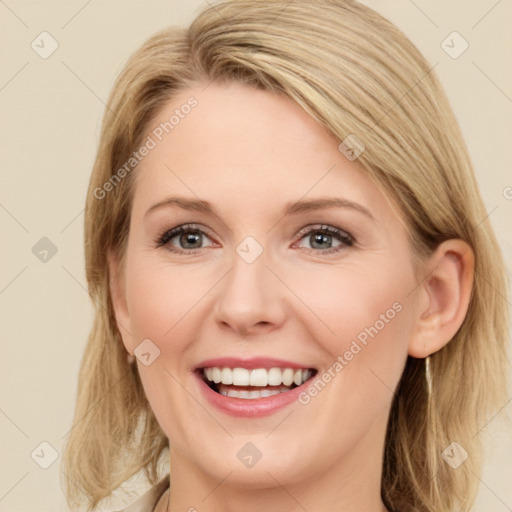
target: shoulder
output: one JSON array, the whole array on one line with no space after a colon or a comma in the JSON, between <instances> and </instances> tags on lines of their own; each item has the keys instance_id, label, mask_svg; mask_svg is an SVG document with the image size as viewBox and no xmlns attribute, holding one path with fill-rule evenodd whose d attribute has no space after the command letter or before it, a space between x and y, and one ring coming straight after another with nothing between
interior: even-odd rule
<instances>
[{"instance_id":1,"label":"shoulder","mask_svg":"<svg viewBox=\"0 0 512 512\"><path fill-rule=\"evenodd\" d=\"M156 506L157 503L161 497L169 487L169 475L167 475L163 478L136 500L125 508L113 512L152 512Z\"/></svg>"}]
</instances>

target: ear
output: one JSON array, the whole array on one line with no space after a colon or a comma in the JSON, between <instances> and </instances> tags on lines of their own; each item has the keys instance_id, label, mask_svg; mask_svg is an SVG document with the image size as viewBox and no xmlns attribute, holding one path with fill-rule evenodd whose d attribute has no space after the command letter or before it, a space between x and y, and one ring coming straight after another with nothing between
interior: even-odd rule
<instances>
[{"instance_id":1,"label":"ear","mask_svg":"<svg viewBox=\"0 0 512 512\"><path fill-rule=\"evenodd\" d=\"M416 327L415 331L410 341L408 353L413 357L424 358L444 347L454 336L462 324L467 312L472 292L474 277L474 254L470 246L462 240L456 239L451 239L440 244L426 264L427 276L421 284L419 290L421 297Z\"/></svg>"},{"instance_id":2,"label":"ear","mask_svg":"<svg viewBox=\"0 0 512 512\"><path fill-rule=\"evenodd\" d=\"M130 330L130 315L127 305L124 278L124 267L123 262L119 259L118 255L111 251L108 252L109 283L110 293L116 321L118 329L121 334L124 346L129 353L133 355L133 347L132 338Z\"/></svg>"}]
</instances>

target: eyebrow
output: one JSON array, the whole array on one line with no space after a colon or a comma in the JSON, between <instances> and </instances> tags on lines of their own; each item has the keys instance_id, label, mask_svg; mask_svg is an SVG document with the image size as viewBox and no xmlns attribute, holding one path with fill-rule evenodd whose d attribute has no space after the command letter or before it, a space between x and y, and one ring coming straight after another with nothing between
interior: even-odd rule
<instances>
[{"instance_id":1,"label":"eyebrow","mask_svg":"<svg viewBox=\"0 0 512 512\"><path fill-rule=\"evenodd\" d=\"M284 216L293 215L330 208L343 208L353 210L363 214L373 220L376 219L367 208L358 203L341 198L333 197L319 197L321 198L304 199L286 204L283 212ZM181 197L169 197L151 206L144 215L146 216L158 209L166 207L176 206L185 210L194 211L208 215L214 216L218 216L211 204L206 201Z\"/></svg>"}]
</instances>

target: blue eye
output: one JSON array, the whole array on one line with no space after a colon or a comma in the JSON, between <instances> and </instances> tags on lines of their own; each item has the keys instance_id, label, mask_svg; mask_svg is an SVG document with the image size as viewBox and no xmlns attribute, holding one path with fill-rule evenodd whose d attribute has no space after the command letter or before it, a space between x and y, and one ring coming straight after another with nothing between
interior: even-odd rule
<instances>
[{"instance_id":1,"label":"blue eye","mask_svg":"<svg viewBox=\"0 0 512 512\"><path fill-rule=\"evenodd\" d=\"M336 253L348 247L353 246L355 239L347 232L337 228L327 225L319 225L303 228L298 234L301 240L306 239L310 247L298 246L302 249L306 249L309 253L324 254ZM194 254L206 247L212 247L211 239L204 231L196 225L192 224L185 224L166 231L156 238L156 243L157 247L167 246L173 252L180 254ZM205 241L209 241L208 245L203 245Z\"/></svg>"},{"instance_id":2,"label":"blue eye","mask_svg":"<svg viewBox=\"0 0 512 512\"><path fill-rule=\"evenodd\" d=\"M319 252L323 254L328 254L340 251L347 247L353 246L355 240L350 234L340 229L325 225L321 225L304 228L299 234L302 235L301 240L305 239L309 242L309 247L304 247L305 249L309 249L309 252Z\"/></svg>"},{"instance_id":3,"label":"blue eye","mask_svg":"<svg viewBox=\"0 0 512 512\"><path fill-rule=\"evenodd\" d=\"M182 225L167 231L157 238L157 247L168 245L174 251L180 253L195 253L199 249L203 248L202 243L207 236L204 231L193 225ZM180 245L178 248L173 244L171 242L175 237Z\"/></svg>"}]
</instances>

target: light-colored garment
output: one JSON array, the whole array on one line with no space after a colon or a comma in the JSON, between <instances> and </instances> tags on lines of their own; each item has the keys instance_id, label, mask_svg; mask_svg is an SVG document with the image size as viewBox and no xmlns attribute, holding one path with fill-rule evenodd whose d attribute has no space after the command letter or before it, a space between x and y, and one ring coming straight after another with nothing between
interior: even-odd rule
<instances>
[{"instance_id":1,"label":"light-colored garment","mask_svg":"<svg viewBox=\"0 0 512 512\"><path fill-rule=\"evenodd\" d=\"M134 502L125 508L115 512L153 512L159 500L169 487L169 474L168 474Z\"/></svg>"}]
</instances>

